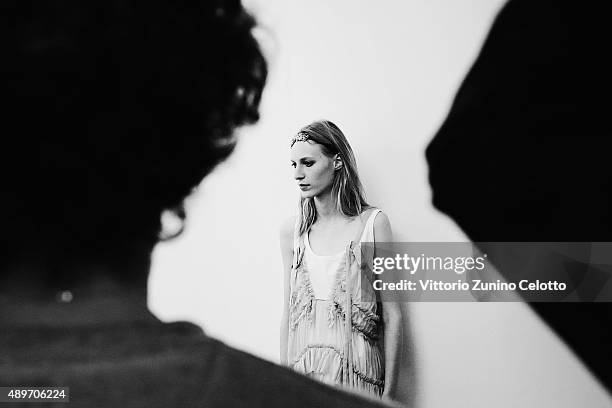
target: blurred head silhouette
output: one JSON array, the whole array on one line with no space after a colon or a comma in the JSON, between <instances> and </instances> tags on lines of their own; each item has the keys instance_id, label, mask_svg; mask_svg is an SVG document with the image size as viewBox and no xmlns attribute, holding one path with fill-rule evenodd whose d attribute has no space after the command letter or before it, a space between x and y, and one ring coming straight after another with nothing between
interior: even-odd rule
<instances>
[{"instance_id":1,"label":"blurred head silhouette","mask_svg":"<svg viewBox=\"0 0 612 408\"><path fill-rule=\"evenodd\" d=\"M254 21L237 0L193 1L48 1L4 1L0 40L4 55L0 70L3 137L0 165L0 179L3 189L0 211L4 217L0 246L0 279L8 279L24 272L15 266L23 263L44 265L33 278L53 287L89 279L82 271L85 264L111 266L147 257L161 235L160 215L168 209L183 219L182 202L213 167L229 155L236 144L232 134L237 127L257 121L259 103L267 72L265 60L252 33ZM134 284L146 280L146 272L117 272L115 279Z\"/></svg>"},{"instance_id":2,"label":"blurred head silhouette","mask_svg":"<svg viewBox=\"0 0 612 408\"><path fill-rule=\"evenodd\" d=\"M607 160L609 127L607 93L611 65L604 52L608 36L607 13L597 7L580 5L568 0L510 0L499 13L476 61L459 89L450 112L426 151L434 206L454 219L471 240L478 242L608 242L612 239L612 172ZM608 389L612 389L612 369L607 362L612 335L608 329L612 321L612 303L532 303L531 307L556 332ZM609 272L566 258L563 264L577 271L575 283L587 276L598 285L609 280ZM511 253L512 259L530 259L530 248L525 246L524 251ZM512 276L513 270L491 258L503 275ZM556 266L551 258L542 260L548 268Z\"/></svg>"}]
</instances>

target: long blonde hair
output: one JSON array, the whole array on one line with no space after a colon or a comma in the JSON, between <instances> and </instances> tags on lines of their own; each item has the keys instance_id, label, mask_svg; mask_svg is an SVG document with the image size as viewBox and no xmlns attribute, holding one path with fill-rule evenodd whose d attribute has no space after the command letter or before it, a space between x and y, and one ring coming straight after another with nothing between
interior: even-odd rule
<instances>
[{"instance_id":1,"label":"long blonde hair","mask_svg":"<svg viewBox=\"0 0 612 408\"><path fill-rule=\"evenodd\" d=\"M362 185L359 178L354 154L344 134L333 122L326 120L320 120L305 126L298 131L298 136L312 141L321 145L324 154L329 157L338 154L343 164L334 174L331 192L335 205L335 209L341 214L348 216L356 216L369 207L365 199ZM317 218L317 213L313 198L305 198L301 197L299 207L299 235L309 230ZM295 143L295 137L292 142Z\"/></svg>"}]
</instances>

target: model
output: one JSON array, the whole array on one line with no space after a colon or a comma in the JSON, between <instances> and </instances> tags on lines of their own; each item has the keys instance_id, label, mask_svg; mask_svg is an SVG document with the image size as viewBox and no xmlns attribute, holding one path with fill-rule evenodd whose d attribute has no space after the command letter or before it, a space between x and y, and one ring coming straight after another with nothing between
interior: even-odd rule
<instances>
[{"instance_id":1,"label":"model","mask_svg":"<svg viewBox=\"0 0 612 408\"><path fill-rule=\"evenodd\" d=\"M318 121L304 127L291 140L291 165L301 193L298 215L284 224L281 233L281 243L284 266L284 310L281 331L281 362L300 372L329 384L339 385L377 396L393 399L395 391L401 335L402 313L399 304L381 303L371 285L371 257L361 255L361 243L392 242L391 228L387 216L378 209L367 204L357 172L355 157L342 131L331 121Z\"/></svg>"}]
</instances>

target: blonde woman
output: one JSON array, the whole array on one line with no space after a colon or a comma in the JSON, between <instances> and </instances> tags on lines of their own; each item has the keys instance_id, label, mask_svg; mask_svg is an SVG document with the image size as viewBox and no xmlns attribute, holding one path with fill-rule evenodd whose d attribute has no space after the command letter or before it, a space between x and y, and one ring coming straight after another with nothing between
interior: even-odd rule
<instances>
[{"instance_id":1,"label":"blonde woman","mask_svg":"<svg viewBox=\"0 0 612 408\"><path fill-rule=\"evenodd\" d=\"M284 310L281 331L281 362L300 372L329 384L339 385L384 398L394 399L401 337L402 312L399 305L391 303L382 304L368 282L371 277L367 259L361 259L360 242L392 242L391 226L386 215L366 202L358 175L354 155L343 133L333 122L323 120L303 127L291 141L291 164L301 195L298 215L283 226L281 233L281 245L284 268Z\"/></svg>"}]
</instances>

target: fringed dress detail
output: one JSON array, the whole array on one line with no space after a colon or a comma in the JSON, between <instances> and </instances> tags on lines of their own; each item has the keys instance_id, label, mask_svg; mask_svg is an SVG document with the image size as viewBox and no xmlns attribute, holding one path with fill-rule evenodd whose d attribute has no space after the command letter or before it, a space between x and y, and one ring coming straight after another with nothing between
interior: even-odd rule
<instances>
[{"instance_id":1,"label":"fringed dress detail","mask_svg":"<svg viewBox=\"0 0 612 408\"><path fill-rule=\"evenodd\" d=\"M384 360L382 331L381 306L372 287L371 259L365 259L362 263L361 242L374 242L373 224L376 216L380 210L374 209L368 218L358 243L351 242L342 253L328 256L319 256L313 253L308 240L308 232L301 235L295 234L294 247L294 259L291 273L289 311L288 364L295 370L326 383L350 388L379 397L384 389Z\"/></svg>"}]
</instances>

